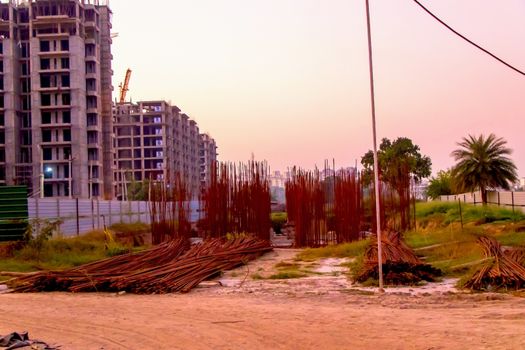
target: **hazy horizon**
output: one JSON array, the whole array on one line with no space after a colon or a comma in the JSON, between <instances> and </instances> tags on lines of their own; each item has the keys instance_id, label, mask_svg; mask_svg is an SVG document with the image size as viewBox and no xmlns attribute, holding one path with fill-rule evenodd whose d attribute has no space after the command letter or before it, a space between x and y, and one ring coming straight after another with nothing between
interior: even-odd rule
<instances>
[{"instance_id":1,"label":"hazy horizon","mask_svg":"<svg viewBox=\"0 0 525 350\"><path fill-rule=\"evenodd\" d=\"M158 1L154 2L113 0L109 3L113 13L113 31L120 34L113 41L115 96L127 68L132 68L129 96L134 100L164 99L172 102L197 121L202 132L209 132L218 142L220 160L239 161L250 159L252 152L256 159L267 160L273 169L283 170L292 165L310 168L323 165L323 160L335 158L337 166L352 166L372 145L365 14L365 1L321 0L242 0ZM525 176L524 133L525 97L525 78L459 39L426 14L412 1L372 1L371 8L376 90L378 142L383 138L410 137L432 161L433 174L454 164L450 154L462 137L469 134L492 133L507 140L520 177ZM423 3L460 32L521 69L525 69L525 2L516 0L506 2L435 0Z\"/></svg>"}]
</instances>

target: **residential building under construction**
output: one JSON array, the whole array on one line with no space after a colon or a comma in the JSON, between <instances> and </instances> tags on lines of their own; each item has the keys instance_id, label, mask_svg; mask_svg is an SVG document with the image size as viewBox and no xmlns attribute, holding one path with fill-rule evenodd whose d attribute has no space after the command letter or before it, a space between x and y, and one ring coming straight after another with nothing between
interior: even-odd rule
<instances>
[{"instance_id":1,"label":"residential building under construction","mask_svg":"<svg viewBox=\"0 0 525 350\"><path fill-rule=\"evenodd\" d=\"M201 190L202 180L210 177L211 165L217 160L216 146L215 141L208 134L199 134L199 128L196 122L178 108L165 101L142 101L137 103L115 103L114 108L114 135L115 165L114 180L117 197L122 198L126 197L126 189L133 182L173 180L176 174L180 174L193 198L197 198Z\"/></svg>"},{"instance_id":2,"label":"residential building under construction","mask_svg":"<svg viewBox=\"0 0 525 350\"><path fill-rule=\"evenodd\" d=\"M96 0L28 0L0 3L0 184L28 184L30 193L51 197L71 196L76 197L113 197L113 173L112 128L111 11L105 2Z\"/></svg>"}]
</instances>

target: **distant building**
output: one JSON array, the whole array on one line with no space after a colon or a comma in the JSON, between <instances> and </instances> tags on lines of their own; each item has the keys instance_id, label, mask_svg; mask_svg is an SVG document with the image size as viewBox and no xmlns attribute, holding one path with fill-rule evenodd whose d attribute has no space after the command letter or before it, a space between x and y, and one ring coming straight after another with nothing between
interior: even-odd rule
<instances>
[{"instance_id":1,"label":"distant building","mask_svg":"<svg viewBox=\"0 0 525 350\"><path fill-rule=\"evenodd\" d=\"M285 187L285 183L287 179L287 175L284 174L279 171L273 171L270 175L270 187L278 187L283 188Z\"/></svg>"},{"instance_id":2,"label":"distant building","mask_svg":"<svg viewBox=\"0 0 525 350\"><path fill-rule=\"evenodd\" d=\"M165 101L144 101L136 103L114 104L114 131L115 167L114 178L117 196L121 198L125 191L125 187L134 181L138 182L146 180L159 181L166 181L174 179L175 174L179 173L185 182L193 198L197 198L201 190L201 180L209 177L210 165L217 157L215 141L207 134L205 143L196 122L178 108ZM199 156L204 153L204 157Z\"/></svg>"},{"instance_id":3,"label":"distant building","mask_svg":"<svg viewBox=\"0 0 525 350\"><path fill-rule=\"evenodd\" d=\"M200 137L199 160L200 172L200 176L201 188L205 188L209 184L211 180L212 170L217 161L217 146L215 140L208 134L201 134Z\"/></svg>"},{"instance_id":4,"label":"distant building","mask_svg":"<svg viewBox=\"0 0 525 350\"><path fill-rule=\"evenodd\" d=\"M426 201L428 197L427 193L428 185L428 181L422 181L418 183L413 181L412 182L412 189L416 200L421 200Z\"/></svg>"}]
</instances>

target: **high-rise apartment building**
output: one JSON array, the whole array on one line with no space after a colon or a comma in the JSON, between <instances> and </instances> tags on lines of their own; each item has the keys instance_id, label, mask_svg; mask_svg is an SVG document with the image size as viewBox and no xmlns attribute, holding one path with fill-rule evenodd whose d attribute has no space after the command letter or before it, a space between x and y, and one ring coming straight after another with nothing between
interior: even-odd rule
<instances>
[{"instance_id":1,"label":"high-rise apartment building","mask_svg":"<svg viewBox=\"0 0 525 350\"><path fill-rule=\"evenodd\" d=\"M204 174L201 165L203 150L203 144L197 123L175 106L163 101L143 101L135 104L131 103L118 104L114 105L114 131L115 167L114 178L117 196L122 197L127 187L133 182L140 182L145 180L158 181L168 181L173 179L176 174L180 174L193 198L197 198L200 193L202 176L210 176ZM208 134L206 158L216 160L216 143Z\"/></svg>"},{"instance_id":2,"label":"high-rise apartment building","mask_svg":"<svg viewBox=\"0 0 525 350\"><path fill-rule=\"evenodd\" d=\"M201 134L200 137L199 160L200 170L200 175L201 187L204 187L210 184L211 179L212 169L217 161L217 146L215 141L210 135L206 134Z\"/></svg>"},{"instance_id":3,"label":"high-rise apartment building","mask_svg":"<svg viewBox=\"0 0 525 350\"><path fill-rule=\"evenodd\" d=\"M187 115L179 112L174 114L175 126L175 147L176 157L175 170L181 174L191 193L195 198L200 192L200 170L199 157L200 137L199 128L196 122Z\"/></svg>"},{"instance_id":4,"label":"high-rise apartment building","mask_svg":"<svg viewBox=\"0 0 525 350\"><path fill-rule=\"evenodd\" d=\"M114 180L117 187L117 193L123 193L123 184L147 180L162 181L166 179L170 170L168 165L174 158L172 137L173 133L172 108L166 101L152 101L135 104L130 103L115 105L114 110L114 131L115 167Z\"/></svg>"},{"instance_id":5,"label":"high-rise apartment building","mask_svg":"<svg viewBox=\"0 0 525 350\"><path fill-rule=\"evenodd\" d=\"M44 197L69 196L87 198L92 196L113 197L112 121L111 18L111 11L103 1L93 0L29 0L0 3L0 181L9 184L28 184L31 194L42 190Z\"/></svg>"}]
</instances>

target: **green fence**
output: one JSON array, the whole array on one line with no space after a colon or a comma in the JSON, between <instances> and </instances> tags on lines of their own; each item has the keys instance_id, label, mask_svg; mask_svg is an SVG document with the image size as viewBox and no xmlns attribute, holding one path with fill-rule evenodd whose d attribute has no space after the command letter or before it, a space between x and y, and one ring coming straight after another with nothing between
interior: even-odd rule
<instances>
[{"instance_id":1,"label":"green fence","mask_svg":"<svg viewBox=\"0 0 525 350\"><path fill-rule=\"evenodd\" d=\"M27 186L0 186L0 241L13 241L22 239L27 226L28 214Z\"/></svg>"}]
</instances>

